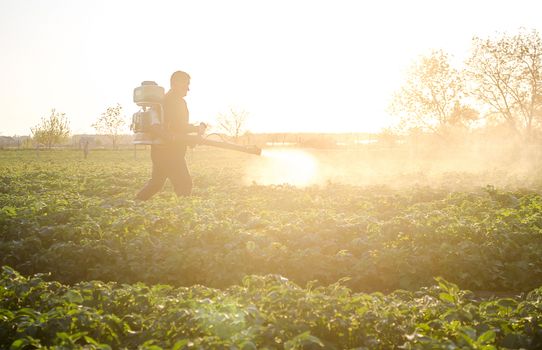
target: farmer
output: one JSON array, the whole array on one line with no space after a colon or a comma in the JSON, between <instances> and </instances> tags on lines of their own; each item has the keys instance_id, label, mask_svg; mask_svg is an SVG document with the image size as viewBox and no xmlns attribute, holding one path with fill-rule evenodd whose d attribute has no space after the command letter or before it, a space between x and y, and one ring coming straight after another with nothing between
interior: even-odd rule
<instances>
[{"instance_id":1,"label":"farmer","mask_svg":"<svg viewBox=\"0 0 542 350\"><path fill-rule=\"evenodd\" d=\"M162 129L153 131L161 138L165 141L161 144L151 144L152 175L151 178L136 196L136 200L147 200L162 189L166 179L170 180L177 196L186 196L190 195L192 188L192 180L186 164L185 157L187 146L187 141L184 137L189 133L196 133L201 136L204 133L206 125L202 123L197 126L189 124L189 112L184 98L189 90L190 77L186 72L180 71L176 71L171 75L170 84L170 89L165 95L163 103L164 113L164 124Z\"/></svg>"}]
</instances>

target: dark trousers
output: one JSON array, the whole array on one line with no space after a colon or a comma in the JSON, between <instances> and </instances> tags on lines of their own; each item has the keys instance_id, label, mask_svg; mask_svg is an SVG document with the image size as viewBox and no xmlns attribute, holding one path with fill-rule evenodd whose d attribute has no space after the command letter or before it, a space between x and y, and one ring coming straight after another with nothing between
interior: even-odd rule
<instances>
[{"instance_id":1,"label":"dark trousers","mask_svg":"<svg viewBox=\"0 0 542 350\"><path fill-rule=\"evenodd\" d=\"M136 199L143 200L147 200L155 194L160 191L165 183L166 179L169 179L173 186L177 196L186 196L190 195L192 188L192 182L185 159L186 147L161 147L151 146L152 174L151 178L143 188L136 196Z\"/></svg>"}]
</instances>

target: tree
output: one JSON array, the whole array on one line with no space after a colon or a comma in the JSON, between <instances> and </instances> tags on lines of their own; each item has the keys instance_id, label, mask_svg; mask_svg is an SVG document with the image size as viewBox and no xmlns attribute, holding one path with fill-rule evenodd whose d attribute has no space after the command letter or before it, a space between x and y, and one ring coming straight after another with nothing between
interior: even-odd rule
<instances>
[{"instance_id":1,"label":"tree","mask_svg":"<svg viewBox=\"0 0 542 350\"><path fill-rule=\"evenodd\" d=\"M531 31L521 31L515 35L503 34L495 38L482 39L477 37L473 38L471 55L467 61L467 74L472 84L472 94L489 108L488 115L492 115L503 121L515 132L519 133L524 132L527 137L532 136L534 127L539 124L542 113L542 40L536 29Z\"/></svg>"},{"instance_id":2,"label":"tree","mask_svg":"<svg viewBox=\"0 0 542 350\"><path fill-rule=\"evenodd\" d=\"M39 144L44 144L49 150L53 145L64 141L69 136L70 132L68 120L64 113L59 113L53 108L49 117L43 117L40 123L31 129L32 138Z\"/></svg>"},{"instance_id":3,"label":"tree","mask_svg":"<svg viewBox=\"0 0 542 350\"><path fill-rule=\"evenodd\" d=\"M122 116L122 107L118 102L116 107L108 107L105 112L104 111L93 125L92 123L92 127L96 129L96 132L100 134L104 134L110 137L113 145L113 148L117 149L117 142L119 135L119 131L126 125L125 116Z\"/></svg>"},{"instance_id":4,"label":"tree","mask_svg":"<svg viewBox=\"0 0 542 350\"><path fill-rule=\"evenodd\" d=\"M245 126L248 116L248 112L241 110L236 110L231 107L229 113L225 114L222 113L218 115L217 120L218 127L234 139L234 142L237 142L239 138L246 130L246 126Z\"/></svg>"},{"instance_id":5,"label":"tree","mask_svg":"<svg viewBox=\"0 0 542 350\"><path fill-rule=\"evenodd\" d=\"M403 129L418 129L442 134L451 127L466 127L470 121L477 118L477 112L465 104L464 86L465 82L462 73L450 65L448 54L438 49L427 56L422 56L420 60L414 63L407 75L407 79L403 87L394 95L390 108L391 113L400 116Z\"/></svg>"}]
</instances>

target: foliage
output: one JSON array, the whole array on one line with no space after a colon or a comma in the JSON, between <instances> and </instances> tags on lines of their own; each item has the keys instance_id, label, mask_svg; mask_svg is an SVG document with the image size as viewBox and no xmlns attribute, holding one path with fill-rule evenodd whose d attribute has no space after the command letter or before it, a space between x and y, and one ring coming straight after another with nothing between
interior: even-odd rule
<instances>
[{"instance_id":1,"label":"foliage","mask_svg":"<svg viewBox=\"0 0 542 350\"><path fill-rule=\"evenodd\" d=\"M45 151L37 159L34 151L0 151L0 265L4 265L0 279L0 348L87 349L396 349L539 349L542 345L542 186L520 189L460 187L464 174L447 174L451 186L390 188L380 186L366 187L340 184L306 187L245 185L240 172L251 159L250 155L199 148L188 155L194 179L194 196L178 199L168 189L148 202L138 203L130 200L148 176L148 153L135 159L130 151L96 151L85 161L77 151Z\"/></svg>"},{"instance_id":2,"label":"foliage","mask_svg":"<svg viewBox=\"0 0 542 350\"><path fill-rule=\"evenodd\" d=\"M64 113L57 112L53 108L49 117L43 117L40 123L31 129L32 137L37 144L44 144L49 149L55 144L62 142L68 137L70 132L68 120Z\"/></svg>"},{"instance_id":3,"label":"foliage","mask_svg":"<svg viewBox=\"0 0 542 350\"><path fill-rule=\"evenodd\" d=\"M96 129L97 133L102 133L110 137L114 148L116 148L119 135L119 133L126 124L125 118L122 114L122 107L119 103L114 107L108 107L105 112L103 112L97 120L92 126L92 127Z\"/></svg>"},{"instance_id":4,"label":"foliage","mask_svg":"<svg viewBox=\"0 0 542 350\"><path fill-rule=\"evenodd\" d=\"M515 34L504 33L494 37L484 38L474 37L472 41L472 50L467 60L465 69L460 71L451 67L449 56L441 50L433 51L430 55L421 57L419 61L414 63L402 88L394 96L389 111L401 118L401 128L433 132L442 136L469 126L481 113L489 124L498 124L503 123L515 134L531 140L540 132L542 109L542 39L538 31L522 29ZM477 111L473 108L475 102Z\"/></svg>"},{"instance_id":5,"label":"foliage","mask_svg":"<svg viewBox=\"0 0 542 350\"><path fill-rule=\"evenodd\" d=\"M22 273L51 273L51 278L66 283L95 279L125 283L141 281L149 284L164 283L180 286L198 284L223 288L240 282L245 275L280 274L301 285L313 280L324 286L348 276L347 286L357 291L391 291L399 288L414 289L431 284L435 276L441 276L462 287L474 290L527 291L542 284L542 195L534 190L506 190L493 187L454 190L444 186L432 188L414 186L398 189L335 184L307 187L246 185L241 181L244 164L253 156L201 148L195 151L191 166L194 179L194 195L179 200L167 189L148 202L138 203L131 199L148 178L149 160L135 159L130 151L114 152L98 151L83 162L78 152L44 152L38 160L33 152L15 151L1 153L0 200L0 264L10 265ZM462 179L459 174L448 174L447 182L455 184Z\"/></svg>"},{"instance_id":6,"label":"foliage","mask_svg":"<svg viewBox=\"0 0 542 350\"><path fill-rule=\"evenodd\" d=\"M395 94L391 107L392 113L400 116L404 129L418 128L422 130L428 130L438 133L445 133L450 127L466 126L471 121L477 118L477 112L465 105L464 87L465 83L461 72L451 66L448 54L440 50L431 52L429 56L423 56L412 67L405 83L401 90Z\"/></svg>"},{"instance_id":7,"label":"foliage","mask_svg":"<svg viewBox=\"0 0 542 350\"><path fill-rule=\"evenodd\" d=\"M542 289L536 289L528 294L512 298L482 299L440 278L436 279L437 284L414 292L396 291L388 295L353 293L340 282L316 288L310 284L303 288L277 275L245 277L241 284L222 290L213 289L199 285L178 288L162 285L104 283L97 281L83 282L70 286L44 280L44 276L24 277L9 267L4 267L0 279L0 337L4 346L16 349L31 347L49 349L191 349L354 349L489 349L506 348L539 349L542 345Z\"/></svg>"},{"instance_id":8,"label":"foliage","mask_svg":"<svg viewBox=\"0 0 542 350\"><path fill-rule=\"evenodd\" d=\"M542 39L536 30L522 31L514 35L503 34L499 37L483 39L477 37L473 38L471 56L467 62L467 73L474 86L473 93L483 103L490 108L490 112L500 119L505 121L514 131L524 132L527 137L531 137L534 129L540 125L540 117L542 109Z\"/></svg>"}]
</instances>

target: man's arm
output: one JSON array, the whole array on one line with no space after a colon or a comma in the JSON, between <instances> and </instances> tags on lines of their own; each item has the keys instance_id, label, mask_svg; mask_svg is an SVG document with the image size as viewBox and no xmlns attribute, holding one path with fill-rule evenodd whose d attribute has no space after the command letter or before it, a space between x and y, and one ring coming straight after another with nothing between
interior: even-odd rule
<instances>
[{"instance_id":1,"label":"man's arm","mask_svg":"<svg viewBox=\"0 0 542 350\"><path fill-rule=\"evenodd\" d=\"M199 144L205 131L208 126L204 123L199 123L198 125L188 124L186 128L186 132L179 133L174 136L174 140L180 140L184 141L187 145L192 146Z\"/></svg>"},{"instance_id":2,"label":"man's arm","mask_svg":"<svg viewBox=\"0 0 542 350\"><path fill-rule=\"evenodd\" d=\"M208 126L204 123L202 122L198 124L189 124L188 127L188 133L195 133L201 136L202 135L204 134L207 127Z\"/></svg>"}]
</instances>

